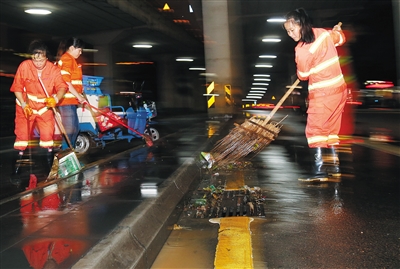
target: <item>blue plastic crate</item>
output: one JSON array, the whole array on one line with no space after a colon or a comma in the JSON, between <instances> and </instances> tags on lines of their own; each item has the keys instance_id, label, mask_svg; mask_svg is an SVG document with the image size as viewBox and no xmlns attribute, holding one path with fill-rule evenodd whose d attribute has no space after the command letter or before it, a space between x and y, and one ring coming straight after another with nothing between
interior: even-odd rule
<instances>
[{"instance_id":1,"label":"blue plastic crate","mask_svg":"<svg viewBox=\"0 0 400 269\"><path fill-rule=\"evenodd\" d=\"M103 94L100 88L98 87L94 87L84 86L83 88L83 92L87 95L103 95Z\"/></svg>"},{"instance_id":2,"label":"blue plastic crate","mask_svg":"<svg viewBox=\"0 0 400 269\"><path fill-rule=\"evenodd\" d=\"M83 75L83 86L96 87L100 86L101 83L104 78L105 77L93 76L89 76Z\"/></svg>"}]
</instances>

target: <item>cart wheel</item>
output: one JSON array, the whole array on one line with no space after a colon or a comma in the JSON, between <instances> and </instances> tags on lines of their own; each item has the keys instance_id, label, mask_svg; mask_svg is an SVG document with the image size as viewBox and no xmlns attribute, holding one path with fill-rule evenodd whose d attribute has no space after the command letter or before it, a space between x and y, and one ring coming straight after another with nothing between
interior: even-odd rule
<instances>
[{"instance_id":1,"label":"cart wheel","mask_svg":"<svg viewBox=\"0 0 400 269\"><path fill-rule=\"evenodd\" d=\"M158 131L154 128L150 127L151 128L146 128L144 132L144 134L150 135L153 141L155 141L159 139L160 137L160 135Z\"/></svg>"},{"instance_id":2,"label":"cart wheel","mask_svg":"<svg viewBox=\"0 0 400 269\"><path fill-rule=\"evenodd\" d=\"M80 133L77 138L75 145L75 153L81 155L86 153L89 149L92 143L92 140L88 134L84 134Z\"/></svg>"}]
</instances>

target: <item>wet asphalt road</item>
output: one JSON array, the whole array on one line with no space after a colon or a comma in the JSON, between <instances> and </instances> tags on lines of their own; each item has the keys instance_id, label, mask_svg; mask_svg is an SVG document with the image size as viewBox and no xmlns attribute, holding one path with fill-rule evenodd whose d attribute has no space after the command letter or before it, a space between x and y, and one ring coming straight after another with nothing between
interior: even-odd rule
<instances>
[{"instance_id":1,"label":"wet asphalt road","mask_svg":"<svg viewBox=\"0 0 400 269\"><path fill-rule=\"evenodd\" d=\"M197 137L180 136L173 123L164 122L169 125L159 128L164 138L151 148L147 148L141 140L129 143L122 141L107 145L104 149L95 149L89 154L79 158L84 167L80 174L48 183L44 183L46 176L40 167L43 156L33 153L33 159L37 164L15 184L10 182L9 173L11 166L11 155L16 152L12 150L2 150L2 161L1 172L2 176L0 210L1 225L0 244L0 268L42 268L47 263L54 263L55 268L69 268L106 235L129 213L148 197L154 197L154 193L149 193L145 188L142 192L141 185L157 186L170 176L192 153L191 146L198 145L192 141ZM195 130L200 131L202 137L207 138L204 120L187 118L182 121L175 119L175 124L181 125L180 130ZM29 184L29 175L31 171L38 177L38 187L32 190L26 190ZM53 255L54 259L47 259L50 248L54 251Z\"/></svg>"},{"instance_id":2,"label":"wet asphalt road","mask_svg":"<svg viewBox=\"0 0 400 269\"><path fill-rule=\"evenodd\" d=\"M265 217L255 217L250 226L252 236L253 258L254 268L400 268L400 157L361 145L347 145L341 148L341 163L344 174L341 178L323 183L305 183L297 181L298 173L307 169L307 163L301 160L306 154L302 145L286 141L277 141L252 160L253 167L248 169L219 173L213 176L206 176L202 186L215 182L216 178L223 183L235 177L244 176L246 184L250 187L260 187L265 198L264 203ZM218 234L218 225L210 223L207 218L193 218L194 210L186 210L177 223L181 228L173 231L151 269L168 268L213 268L214 257Z\"/></svg>"},{"instance_id":3,"label":"wet asphalt road","mask_svg":"<svg viewBox=\"0 0 400 269\"><path fill-rule=\"evenodd\" d=\"M343 143L339 148L342 173L342 177L322 183L304 183L297 180L298 175L305 172L309 169L307 144L302 133L304 127L301 116L292 115L282 130L278 139L255 157L251 159L252 167L236 170L211 172L204 172L203 180L191 197L201 197L203 188L218 183L222 185L235 178L244 178L245 184L252 188L257 187L261 188L264 198L265 217L254 216L254 220L250 225L252 237L253 259L254 268L400 268L400 149L396 143L392 144L376 142L359 137L353 137ZM210 223L207 216L194 218L199 207L185 209L181 217L154 263L151 269L172 268L214 268L215 252L218 235L218 225ZM372 122L368 127L372 130L383 125L383 122ZM363 116L358 119L365 124L367 119Z\"/></svg>"},{"instance_id":4,"label":"wet asphalt road","mask_svg":"<svg viewBox=\"0 0 400 269\"><path fill-rule=\"evenodd\" d=\"M239 171L247 185L260 187L265 197L264 203L265 217L257 218L251 223L254 268L400 268L400 160L398 148L387 150L385 144L355 139L342 147L340 154L344 176L333 182L309 184L297 182L297 176L308 168L307 155L302 120L293 116L286 124L278 139L251 160L253 167ZM81 160L86 164L85 170L77 176L51 184L33 192L24 192L27 182L17 185L9 183L6 170L11 167L3 162L10 159L10 151L2 151L2 198L0 207L1 219L1 268L43 268L45 263L53 262L56 268L69 268L93 246L107 234L130 212L144 200L158 194L142 189L143 184L159 184L164 180L188 158L192 158L193 152L206 140L228 132L229 128L221 129L203 117L167 123L171 136L151 150L138 141L133 144L118 143L101 151L96 150ZM184 210L177 224L186 229L173 230L152 268L213 268L214 254L217 241L218 225L209 223L208 219L195 219L190 211ZM212 180L222 182L238 175L236 171L221 172L216 176L207 171L201 171L203 179L199 186L207 186ZM53 259L48 259L49 248L53 250Z\"/></svg>"}]
</instances>

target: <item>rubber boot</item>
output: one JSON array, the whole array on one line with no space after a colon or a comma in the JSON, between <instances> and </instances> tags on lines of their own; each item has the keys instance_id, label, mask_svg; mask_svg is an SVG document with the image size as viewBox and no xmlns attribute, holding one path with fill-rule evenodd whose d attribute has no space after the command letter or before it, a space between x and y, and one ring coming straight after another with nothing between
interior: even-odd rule
<instances>
[{"instance_id":1,"label":"rubber boot","mask_svg":"<svg viewBox=\"0 0 400 269\"><path fill-rule=\"evenodd\" d=\"M49 182L50 181L58 178L58 171L59 165L57 157L55 157L57 153L53 150L52 151L48 151L46 157L47 164L46 165L47 169L49 170L47 174L47 178L45 182Z\"/></svg>"},{"instance_id":2,"label":"rubber boot","mask_svg":"<svg viewBox=\"0 0 400 269\"><path fill-rule=\"evenodd\" d=\"M49 148L47 150L46 156L46 160L45 173L48 174L49 174L53 165L54 156L54 152L53 149Z\"/></svg>"},{"instance_id":3,"label":"rubber boot","mask_svg":"<svg viewBox=\"0 0 400 269\"><path fill-rule=\"evenodd\" d=\"M316 148L310 148L310 150L312 158L312 170L309 174L302 176L297 179L300 181L310 182L319 181L327 181L328 179L328 175L327 173L324 165L323 150L320 146Z\"/></svg>"},{"instance_id":4,"label":"rubber boot","mask_svg":"<svg viewBox=\"0 0 400 269\"><path fill-rule=\"evenodd\" d=\"M329 161L327 163L327 170L326 168L328 175L329 175L333 177L340 177L341 175L340 165L339 160L339 156L334 146L330 146L327 150L327 156Z\"/></svg>"},{"instance_id":5,"label":"rubber boot","mask_svg":"<svg viewBox=\"0 0 400 269\"><path fill-rule=\"evenodd\" d=\"M51 148L40 148L40 155L41 160L40 164L41 164L40 170L44 175L48 175L50 173L52 165L53 165L54 153L53 149Z\"/></svg>"}]
</instances>

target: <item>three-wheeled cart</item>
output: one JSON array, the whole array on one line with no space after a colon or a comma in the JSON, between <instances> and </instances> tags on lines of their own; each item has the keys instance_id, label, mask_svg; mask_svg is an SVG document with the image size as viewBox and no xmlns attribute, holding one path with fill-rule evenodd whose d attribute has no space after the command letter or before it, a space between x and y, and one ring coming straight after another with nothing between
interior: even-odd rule
<instances>
[{"instance_id":1,"label":"three-wheeled cart","mask_svg":"<svg viewBox=\"0 0 400 269\"><path fill-rule=\"evenodd\" d=\"M79 107L77 112L80 124L80 130L75 147L76 154L85 154L90 148L99 147L104 148L108 142L119 140L126 140L129 142L133 139L143 139L143 134L151 137L152 141L157 141L160 137L159 133L154 126L152 119L158 115L154 101L144 101L140 92L129 91L125 92L120 92L113 95L103 93L99 87L104 77L88 76L83 76L84 94L90 106ZM97 113L101 111L114 114L109 118L103 113ZM117 117L117 121L113 120Z\"/></svg>"}]
</instances>

